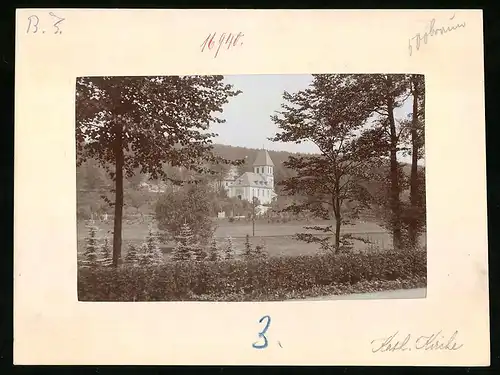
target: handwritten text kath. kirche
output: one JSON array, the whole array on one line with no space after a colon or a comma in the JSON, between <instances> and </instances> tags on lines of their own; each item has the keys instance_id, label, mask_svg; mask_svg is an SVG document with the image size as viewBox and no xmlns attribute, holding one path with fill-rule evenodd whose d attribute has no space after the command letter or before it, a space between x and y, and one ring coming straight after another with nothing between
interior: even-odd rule
<instances>
[{"instance_id":1,"label":"handwritten text kath. kirche","mask_svg":"<svg viewBox=\"0 0 500 375\"><path fill-rule=\"evenodd\" d=\"M371 341L373 353L382 352L407 351L415 350L430 351L436 350L455 351L460 349L463 345L457 342L458 332L457 330L450 336L446 336L442 334L442 330L429 335L412 336L410 333L405 336L399 336L399 331L387 337Z\"/></svg>"}]
</instances>

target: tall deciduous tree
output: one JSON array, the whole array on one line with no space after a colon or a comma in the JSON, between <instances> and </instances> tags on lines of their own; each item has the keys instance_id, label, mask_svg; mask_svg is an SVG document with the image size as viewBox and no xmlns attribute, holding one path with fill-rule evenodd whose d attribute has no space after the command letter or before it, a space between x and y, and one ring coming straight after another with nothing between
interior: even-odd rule
<instances>
[{"instance_id":1,"label":"tall deciduous tree","mask_svg":"<svg viewBox=\"0 0 500 375\"><path fill-rule=\"evenodd\" d=\"M378 149L385 153L388 147L389 161L389 175L390 185L389 204L391 212L391 217L390 221L392 230L394 247L398 250L401 246L402 236L402 210L400 196L401 191L400 170L400 166L398 160L398 153L402 150L401 145L401 138L404 128L400 125L395 117L394 111L404 103L411 93L410 86L409 76L401 74L372 74L368 75L360 75L358 78L359 89L360 95L365 96L370 104L374 112L379 116L376 122L379 127L369 132L375 144L379 144Z\"/></svg>"},{"instance_id":2,"label":"tall deciduous tree","mask_svg":"<svg viewBox=\"0 0 500 375\"><path fill-rule=\"evenodd\" d=\"M421 195L422 189L421 182L423 178L419 178L418 167L418 162L423 156L424 141L425 101L425 83L423 75L411 74L411 88L413 97L411 131L411 152L412 158L410 182L410 206L411 214L409 222L408 234L410 245L414 248L417 243L418 233L421 226L422 210L425 217L425 201L422 202L422 195L425 200L425 193Z\"/></svg>"},{"instance_id":3,"label":"tall deciduous tree","mask_svg":"<svg viewBox=\"0 0 500 375\"><path fill-rule=\"evenodd\" d=\"M117 267L121 256L124 176L132 176L136 169L154 179L161 178L165 180L169 179L162 169L163 163L167 162L174 166L183 166L189 169L199 171L204 161L217 162L217 158L213 155L211 141L214 135L208 132L210 123L220 123L225 121L213 114L222 111L222 107L230 97L237 95L240 91L234 91L231 85L223 84L223 76L170 76L168 77L88 77L78 78L76 84L76 127L77 161L78 165L89 158L95 158L107 171L115 182L113 249L113 265Z\"/></svg>"},{"instance_id":4,"label":"tall deciduous tree","mask_svg":"<svg viewBox=\"0 0 500 375\"><path fill-rule=\"evenodd\" d=\"M313 82L308 89L292 94L285 92L284 97L286 103L282 105L282 110L271 118L281 130L272 140L276 141L300 143L306 141L313 142L319 149L321 155L301 156L292 156L284 163L285 167L295 170L295 175L282 181L283 190L286 194L305 197L299 202L293 203L284 209L296 213L306 210L312 211L318 216L334 218L335 227L305 227L334 234L334 249L338 252L341 246L340 226L347 221L349 212L344 209L345 202L351 201L364 202L363 188L359 183L363 173L376 151L366 139L359 136L363 127L371 114L371 104L359 91L357 75L314 75ZM307 234L299 234L297 238L310 242L320 242L325 248L331 248L326 240Z\"/></svg>"}]
</instances>

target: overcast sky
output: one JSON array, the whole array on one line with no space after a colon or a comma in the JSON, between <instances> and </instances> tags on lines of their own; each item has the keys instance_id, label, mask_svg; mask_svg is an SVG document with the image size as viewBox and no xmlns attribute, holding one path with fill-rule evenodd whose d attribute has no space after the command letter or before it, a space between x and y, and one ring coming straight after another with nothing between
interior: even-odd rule
<instances>
[{"instance_id":1,"label":"overcast sky","mask_svg":"<svg viewBox=\"0 0 500 375\"><path fill-rule=\"evenodd\" d=\"M225 81L243 92L239 96L230 99L229 103L225 105L222 117L226 119L226 124L214 124L210 131L220 134L214 139L215 143L252 148L265 148L271 150L281 150L293 152L314 153L319 152L314 144L308 142L299 144L291 143L271 142L266 139L272 137L278 132L277 126L271 121L270 116L279 109L283 101L283 91L293 93L308 87L312 80L312 76L308 74L302 75L241 75L225 76ZM398 108L395 112L397 118L402 118L411 113L412 105L411 97L402 107ZM405 157L401 161L409 162L411 158ZM421 160L418 164L424 164Z\"/></svg>"}]
</instances>

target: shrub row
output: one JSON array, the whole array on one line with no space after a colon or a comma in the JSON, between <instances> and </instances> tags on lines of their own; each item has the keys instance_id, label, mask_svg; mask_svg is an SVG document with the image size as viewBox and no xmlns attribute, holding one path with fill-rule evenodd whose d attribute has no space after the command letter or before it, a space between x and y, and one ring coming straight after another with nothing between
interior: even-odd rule
<instances>
[{"instance_id":1,"label":"shrub row","mask_svg":"<svg viewBox=\"0 0 500 375\"><path fill-rule=\"evenodd\" d=\"M200 262L192 261L167 263L153 267L124 267L105 269L79 269L78 290L80 300L115 301L159 301L196 299L195 296L210 295L208 296L241 295L270 296L277 294L298 293L323 286L342 285L352 285L362 282L370 282L404 280L426 277L426 253L422 251L407 252L386 251L373 253L351 253L335 255L319 255L288 257L280 257L243 261Z\"/></svg>"},{"instance_id":2,"label":"shrub row","mask_svg":"<svg viewBox=\"0 0 500 375\"><path fill-rule=\"evenodd\" d=\"M336 284L324 286L315 286L310 289L304 290L295 290L289 291L277 290L270 294L264 294L257 291L249 293L234 293L226 294L222 293L197 296L188 296L187 300L191 299L197 301L237 302L252 301L272 301L297 300L312 297L318 297L336 295L342 295L358 293L370 293L391 290L403 289L420 288L426 287L427 283L425 276L413 276L407 279L387 280L373 280L369 281L365 280L359 282L355 284Z\"/></svg>"}]
</instances>

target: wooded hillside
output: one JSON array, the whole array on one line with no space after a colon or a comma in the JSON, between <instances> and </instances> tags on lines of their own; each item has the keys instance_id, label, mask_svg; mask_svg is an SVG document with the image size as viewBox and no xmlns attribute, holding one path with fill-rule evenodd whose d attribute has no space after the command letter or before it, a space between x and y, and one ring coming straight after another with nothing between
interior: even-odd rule
<instances>
[{"instance_id":1,"label":"wooded hillside","mask_svg":"<svg viewBox=\"0 0 500 375\"><path fill-rule=\"evenodd\" d=\"M113 188L111 180L100 165L91 159L77 168L77 174L76 178L78 194L77 199L78 208L86 211L90 210L94 211L112 212L112 210L107 204L102 197L107 197ZM214 151L217 155L230 160L246 160L246 163L240 167L241 172L252 171L252 164L259 150L257 149L227 145L215 144ZM151 202L157 198L158 194L145 191L140 191L139 184L146 179L138 172L137 174L131 177L127 177L125 181L126 201L129 201L128 206L137 207L142 206L145 199ZM274 169L276 185L284 179L292 175L292 171L283 166L283 162L287 160L289 156L297 156L298 154L285 151L278 151L268 150L269 153L275 165ZM378 167L374 171L374 175L379 176L372 181L366 181L368 185L372 186L371 190L377 189L380 180L384 180L387 170ZM404 177L409 178L411 165L403 162L401 166ZM402 191L402 199L406 200L408 195L407 188ZM276 188L278 195L280 192L280 188L278 185ZM148 211L150 207L143 207L144 211ZM138 195L142 195L142 199L139 199ZM424 172L424 167L421 167L421 171Z\"/></svg>"}]
</instances>

